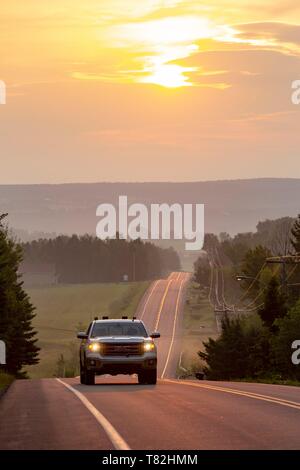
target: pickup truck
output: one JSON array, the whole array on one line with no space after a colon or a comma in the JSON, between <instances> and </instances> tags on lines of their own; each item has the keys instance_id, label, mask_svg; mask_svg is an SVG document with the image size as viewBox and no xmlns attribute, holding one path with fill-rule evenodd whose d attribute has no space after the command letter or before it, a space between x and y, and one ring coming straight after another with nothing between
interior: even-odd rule
<instances>
[{"instance_id":1,"label":"pickup truck","mask_svg":"<svg viewBox=\"0 0 300 470\"><path fill-rule=\"evenodd\" d=\"M157 331L149 335L143 322L135 318L131 319L124 317L121 319L110 319L104 316L101 320L95 319L89 326L87 331L78 333L77 338L81 339L80 352L80 383L88 385L94 385L95 381L95 375L99 375L108 374L112 375L123 374L137 374L139 383L142 384L156 384L157 378L157 349L153 339L161 337Z\"/></svg>"}]
</instances>

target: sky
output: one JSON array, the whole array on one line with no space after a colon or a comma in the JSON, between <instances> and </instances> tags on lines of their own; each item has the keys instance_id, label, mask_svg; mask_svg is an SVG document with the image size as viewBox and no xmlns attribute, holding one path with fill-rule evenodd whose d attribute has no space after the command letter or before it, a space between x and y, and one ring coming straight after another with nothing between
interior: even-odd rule
<instances>
[{"instance_id":1,"label":"sky","mask_svg":"<svg viewBox=\"0 0 300 470\"><path fill-rule=\"evenodd\" d=\"M11 0L0 5L0 80L6 84L6 105L0 105L0 184L114 181L184 181L271 177L300 177L300 106L291 102L291 83L300 78L300 4L298 0L214 0L207 1L183 0L25 0Z\"/></svg>"}]
</instances>

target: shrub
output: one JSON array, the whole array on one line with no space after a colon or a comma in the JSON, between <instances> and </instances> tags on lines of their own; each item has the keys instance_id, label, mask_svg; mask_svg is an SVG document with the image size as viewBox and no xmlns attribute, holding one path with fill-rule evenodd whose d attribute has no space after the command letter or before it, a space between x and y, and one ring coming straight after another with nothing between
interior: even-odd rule
<instances>
[{"instance_id":1,"label":"shrub","mask_svg":"<svg viewBox=\"0 0 300 470\"><path fill-rule=\"evenodd\" d=\"M215 340L211 338L204 344L205 348L205 352L198 352L200 358L206 360L207 366L204 370L208 378L214 380L229 380L250 377L259 377L263 375L269 366L269 331L258 321L254 322L247 319L238 317L233 319L225 316L222 326L222 332L219 338Z\"/></svg>"}]
</instances>

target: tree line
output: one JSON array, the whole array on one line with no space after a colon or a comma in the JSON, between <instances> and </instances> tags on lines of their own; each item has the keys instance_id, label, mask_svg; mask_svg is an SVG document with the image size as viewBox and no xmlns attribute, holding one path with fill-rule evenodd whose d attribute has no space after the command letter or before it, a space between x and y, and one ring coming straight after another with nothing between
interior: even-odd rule
<instances>
[{"instance_id":1,"label":"tree line","mask_svg":"<svg viewBox=\"0 0 300 470\"><path fill-rule=\"evenodd\" d=\"M300 215L289 226L289 231L276 232L281 223L268 221L266 227L265 238L257 237L260 243L266 244L251 245L251 248L245 249L244 243L240 243L242 236L238 236L239 241L230 239L222 240L214 236L209 236L205 243L207 249L217 246L223 256L223 260L227 258L231 261L230 270L233 279L238 271L248 278L241 283L241 287L245 294L245 298L251 301L255 308L251 312L233 315L229 313L224 316L221 335L216 339L209 338L204 344L204 351L199 351L198 355L205 363L204 371L209 379L216 380L224 380L245 379L278 381L279 380L300 380L300 365L292 361L293 350L292 345L295 340L300 340L300 264L293 265L289 273L289 284L283 284L280 268L265 266L266 258L274 254L278 255L295 254L300 252ZM200 283L207 278L209 267L207 259L203 258L195 263L195 280ZM265 242L276 239L276 248L270 244ZM252 241L253 237L248 234L245 238ZM222 243L224 248L225 242L225 257L222 251ZM300 361L300 351L298 355Z\"/></svg>"},{"instance_id":2,"label":"tree line","mask_svg":"<svg viewBox=\"0 0 300 470\"><path fill-rule=\"evenodd\" d=\"M161 276L170 271L180 269L180 261L177 253L173 248L163 249L151 243L138 240L125 240L121 238L102 240L90 235L79 236L74 235L70 236L59 236L53 239L42 239L26 243L22 245L24 253L24 261L27 271L42 263L48 263L54 265L58 283L118 282L123 280L126 275L129 281L137 281L153 279Z\"/></svg>"}]
</instances>

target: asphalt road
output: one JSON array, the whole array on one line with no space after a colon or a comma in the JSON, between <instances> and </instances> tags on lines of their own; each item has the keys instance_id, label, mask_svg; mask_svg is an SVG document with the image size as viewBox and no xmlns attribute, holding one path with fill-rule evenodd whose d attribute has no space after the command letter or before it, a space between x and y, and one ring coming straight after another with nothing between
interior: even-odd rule
<instances>
[{"instance_id":1,"label":"asphalt road","mask_svg":"<svg viewBox=\"0 0 300 470\"><path fill-rule=\"evenodd\" d=\"M296 449L300 448L300 388L274 385L199 381L176 381L176 371L180 348L180 335L184 290L188 275L183 273L173 273L168 280L156 281L149 289L140 304L136 315L144 320L150 330L159 330L163 337L157 341L159 349L159 383L155 386L140 386L134 377L123 376L98 378L95 386L80 385L78 378L64 379L21 380L14 383L0 403L0 449L7 449Z\"/></svg>"}]
</instances>

